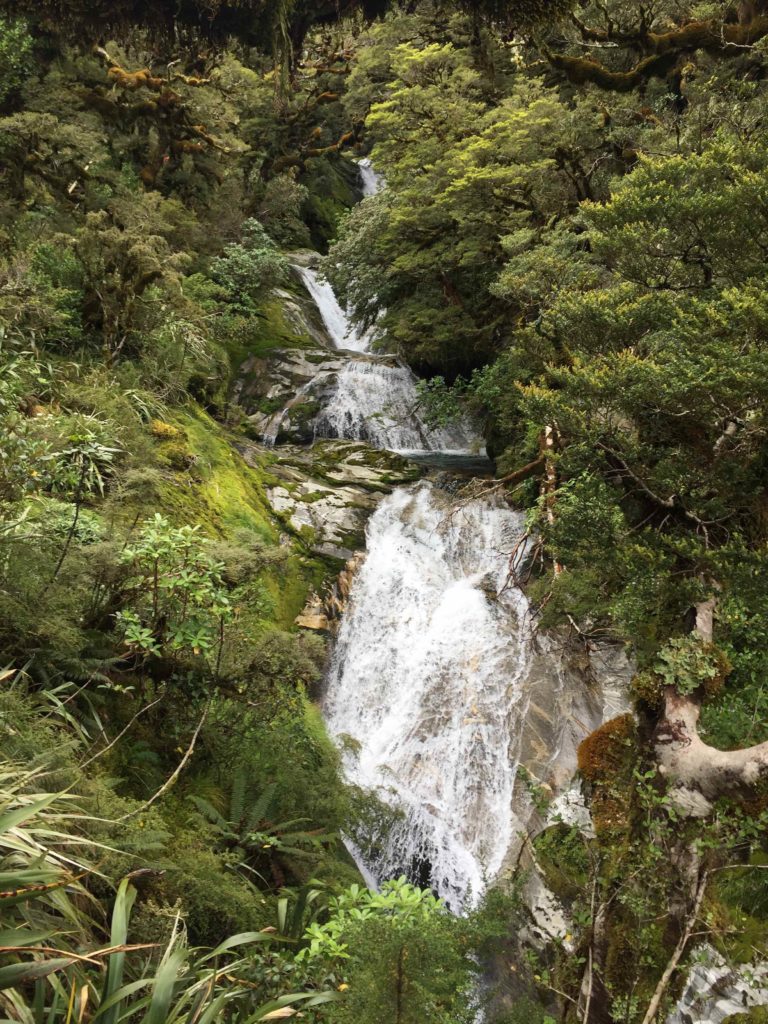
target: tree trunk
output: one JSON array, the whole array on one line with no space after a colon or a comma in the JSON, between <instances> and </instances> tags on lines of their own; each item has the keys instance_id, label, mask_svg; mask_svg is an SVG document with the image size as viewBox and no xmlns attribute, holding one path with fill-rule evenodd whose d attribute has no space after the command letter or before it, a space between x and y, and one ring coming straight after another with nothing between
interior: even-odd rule
<instances>
[{"instance_id":1,"label":"tree trunk","mask_svg":"<svg viewBox=\"0 0 768 1024\"><path fill-rule=\"evenodd\" d=\"M673 685L664 689L664 714L656 729L655 750L660 773L669 781L670 795L678 809L689 816L704 817L710 812L712 803L720 797L754 796L754 786L768 779L768 742L739 750L721 751L705 743L697 733L702 701L694 695L681 696ZM696 607L695 632L706 642L712 642L716 597L711 597Z\"/></svg>"}]
</instances>

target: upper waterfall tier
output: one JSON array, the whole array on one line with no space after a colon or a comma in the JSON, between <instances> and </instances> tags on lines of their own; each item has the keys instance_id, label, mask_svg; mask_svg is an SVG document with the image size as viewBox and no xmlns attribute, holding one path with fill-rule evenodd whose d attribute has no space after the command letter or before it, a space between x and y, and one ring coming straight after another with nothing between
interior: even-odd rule
<instances>
[{"instance_id":1,"label":"upper waterfall tier","mask_svg":"<svg viewBox=\"0 0 768 1024\"><path fill-rule=\"evenodd\" d=\"M364 158L358 161L363 197L369 197L378 194L384 186L384 181L382 176L374 169L370 158Z\"/></svg>"},{"instance_id":2,"label":"upper waterfall tier","mask_svg":"<svg viewBox=\"0 0 768 1024\"><path fill-rule=\"evenodd\" d=\"M422 413L416 375L394 355L370 353L376 329L363 332L356 330L337 300L330 284L321 280L309 263L318 258L315 253L294 253L294 269L308 294L301 299L284 290L277 295L284 309L290 310L292 327L312 341L315 347L278 349L263 366L255 357L242 365L243 374L235 392L265 444L310 443L318 437L365 441L375 447L405 454L441 453L459 456L485 456L485 447L478 428L464 415L443 426L428 425ZM326 341L326 347L318 348L318 342Z\"/></svg>"},{"instance_id":3,"label":"upper waterfall tier","mask_svg":"<svg viewBox=\"0 0 768 1024\"><path fill-rule=\"evenodd\" d=\"M463 417L446 426L430 428L419 415L419 400L415 376L408 367L387 360L355 359L348 362L336 377L333 390L315 422L315 436L365 440L373 446L401 453L434 452L473 454L482 450L482 443L468 421Z\"/></svg>"},{"instance_id":4,"label":"upper waterfall tier","mask_svg":"<svg viewBox=\"0 0 768 1024\"><path fill-rule=\"evenodd\" d=\"M358 332L342 309L330 284L320 278L317 272L312 268L295 264L294 268L317 306L334 348L344 350L363 352L369 351L373 337L371 331Z\"/></svg>"}]
</instances>

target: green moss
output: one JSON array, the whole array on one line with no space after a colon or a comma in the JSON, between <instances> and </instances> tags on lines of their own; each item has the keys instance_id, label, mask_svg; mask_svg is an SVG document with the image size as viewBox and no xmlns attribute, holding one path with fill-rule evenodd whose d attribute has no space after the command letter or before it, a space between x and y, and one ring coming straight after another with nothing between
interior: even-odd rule
<instances>
[{"instance_id":1,"label":"green moss","mask_svg":"<svg viewBox=\"0 0 768 1024\"><path fill-rule=\"evenodd\" d=\"M317 342L308 335L297 334L286 318L281 300L276 296L265 298L261 304L259 313L251 317L226 317L220 338L229 356L232 367L237 370L249 356L264 360L276 351L284 349L317 347Z\"/></svg>"},{"instance_id":2,"label":"green moss","mask_svg":"<svg viewBox=\"0 0 768 1024\"><path fill-rule=\"evenodd\" d=\"M537 860L549 888L561 899L567 901L577 898L588 882L590 866L589 855L585 841L578 827L559 824L545 830L534 841Z\"/></svg>"},{"instance_id":3,"label":"green moss","mask_svg":"<svg viewBox=\"0 0 768 1024\"><path fill-rule=\"evenodd\" d=\"M175 441L170 441L161 445L158 454L158 460L162 466L180 471L184 471L190 468L195 462L195 456L186 443Z\"/></svg>"},{"instance_id":4,"label":"green moss","mask_svg":"<svg viewBox=\"0 0 768 1024\"><path fill-rule=\"evenodd\" d=\"M768 937L765 926L765 917L768 912L768 874L764 867L768 862L768 854L756 851L751 855L749 864L714 874L709 888L710 913L716 916L716 926L713 930L713 934L726 937L718 943L720 950L729 960L742 963L750 962L757 951L763 956L768 955Z\"/></svg>"},{"instance_id":5,"label":"green moss","mask_svg":"<svg viewBox=\"0 0 768 1024\"><path fill-rule=\"evenodd\" d=\"M724 1019L723 1024L768 1024L768 1006L756 1006L742 1013L731 1015Z\"/></svg>"},{"instance_id":6,"label":"green moss","mask_svg":"<svg viewBox=\"0 0 768 1024\"><path fill-rule=\"evenodd\" d=\"M631 681L630 686L633 697L652 711L656 711L661 708L663 701L663 681L659 675L649 671L645 671L635 675Z\"/></svg>"},{"instance_id":7,"label":"green moss","mask_svg":"<svg viewBox=\"0 0 768 1024\"><path fill-rule=\"evenodd\" d=\"M257 468L248 465L232 447L229 437L222 427L199 409L189 407L175 416L175 423L185 431L194 460L194 500L198 511L204 510L202 521L210 532L221 537L234 530L246 529L256 534L266 542L276 543L278 536L264 492L264 478ZM186 496L180 500L182 505L186 504ZM185 489L176 487L177 491Z\"/></svg>"},{"instance_id":8,"label":"green moss","mask_svg":"<svg viewBox=\"0 0 768 1024\"><path fill-rule=\"evenodd\" d=\"M277 481L269 470L276 457L268 453L255 453L248 464L234 448L231 435L224 428L196 406L189 406L175 413L172 423L166 424L179 438L186 438L180 458L181 464L171 458L170 448L180 445L180 441L163 441L159 447L159 460L169 468L181 470L163 480L159 488L161 510L177 524L197 523L208 536L221 540L233 539L240 530L254 534L266 545L277 545L286 534L292 537L288 557L278 565L269 567L262 582L264 601L262 616L283 628L292 628L295 618L303 607L310 590L320 587L331 569L323 560L308 556L307 548L314 538L302 538L289 528L283 531L266 498L266 488ZM147 516L156 508L152 506L147 508Z\"/></svg>"}]
</instances>

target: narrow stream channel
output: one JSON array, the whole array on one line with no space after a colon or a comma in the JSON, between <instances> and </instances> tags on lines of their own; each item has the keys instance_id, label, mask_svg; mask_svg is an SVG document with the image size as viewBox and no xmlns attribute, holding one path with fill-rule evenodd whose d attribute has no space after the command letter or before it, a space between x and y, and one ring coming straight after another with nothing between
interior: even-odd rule
<instances>
[{"instance_id":1,"label":"narrow stream channel","mask_svg":"<svg viewBox=\"0 0 768 1024\"><path fill-rule=\"evenodd\" d=\"M475 901L502 869L525 824L515 814L515 781L523 749L538 744L537 758L550 774L560 761L561 741L556 705L564 689L561 660L534 647L527 599L509 580L509 558L524 531L523 517L509 508L498 494L456 502L457 485L474 474L487 476L491 468L478 428L466 418L437 429L422 421L414 372L391 355L369 352L373 335L355 332L331 288L313 269L296 267L332 340L334 357L318 369L316 394L321 400L314 428L314 438L354 439L403 454L427 466L427 479L397 489L383 499L368 522L365 557L355 576L326 679L323 708L329 732L342 749L347 780L377 795L394 813L394 825L351 850L369 885L403 874L438 893L456 913ZM380 183L369 165L361 166L367 195ZM545 721L531 728L531 710ZM565 758L573 757L573 744L564 744Z\"/></svg>"}]
</instances>

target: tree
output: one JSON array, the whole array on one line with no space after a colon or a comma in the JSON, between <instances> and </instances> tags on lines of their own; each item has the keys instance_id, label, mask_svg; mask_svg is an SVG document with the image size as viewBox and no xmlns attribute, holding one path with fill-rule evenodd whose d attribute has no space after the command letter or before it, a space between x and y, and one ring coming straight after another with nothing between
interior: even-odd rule
<instances>
[{"instance_id":1,"label":"tree","mask_svg":"<svg viewBox=\"0 0 768 1024\"><path fill-rule=\"evenodd\" d=\"M127 647L141 657L158 656L166 652L184 652L196 655L211 655L218 651L216 662L220 661L225 626L234 614L221 577L222 566L206 552L207 540L200 536L198 526L174 527L158 513L141 528L137 540L123 550L121 558L129 573L123 589L126 606L115 616Z\"/></svg>"},{"instance_id":2,"label":"tree","mask_svg":"<svg viewBox=\"0 0 768 1024\"><path fill-rule=\"evenodd\" d=\"M350 305L358 322L376 327L387 343L418 366L452 377L481 365L496 351L520 311L491 287L504 264L506 238L520 238L527 231L528 247L535 243L538 227L572 209L585 194L586 169L579 180L567 150L576 124L583 132L584 165L588 166L595 125L577 117L564 119L555 95L535 84L521 83L494 108L485 101L480 74L472 66L471 50L451 46L401 44L391 58L395 79L385 101L372 105L367 124L376 143L372 155L390 187L352 211L326 263L330 280Z\"/></svg>"},{"instance_id":3,"label":"tree","mask_svg":"<svg viewBox=\"0 0 768 1024\"><path fill-rule=\"evenodd\" d=\"M471 1006L471 983L474 967L469 958L471 928L455 917L430 892L413 887L402 878L384 883L379 894L355 885L330 902L330 919L324 924L311 924L304 935L310 944L299 956L305 960L342 960L344 999L330 1011L330 1019L343 1023L364 1020L370 1024L461 1024L475 1019L476 1009Z\"/></svg>"},{"instance_id":4,"label":"tree","mask_svg":"<svg viewBox=\"0 0 768 1024\"><path fill-rule=\"evenodd\" d=\"M722 610L741 595L740 559L761 566L762 510L765 489L766 323L763 250L768 240L764 176L768 161L765 136L759 135L746 142L722 134L695 156L646 159L616 187L609 203L582 206L592 251L581 256L586 272L545 307L535 328L519 333L514 349L540 353L539 334L549 345L540 377L517 391L522 416L532 430L552 423L557 431L559 484L554 521L540 513L537 524L567 571L552 586L553 607L599 623L601 614L622 636L633 637L642 657L656 658L659 641L685 632L686 611L716 595ZM679 748L681 734L694 744L697 709L708 692L704 677L692 688L664 673L668 705L658 727L658 755L673 781L678 776L681 791L696 789L696 769L684 770ZM699 794L711 799L726 792L758 784L768 771L759 752L731 758L709 754L709 769L699 768ZM714 631L727 643L727 617ZM713 642L711 628L700 630L705 644Z\"/></svg>"},{"instance_id":5,"label":"tree","mask_svg":"<svg viewBox=\"0 0 768 1024\"><path fill-rule=\"evenodd\" d=\"M285 281L288 274L288 263L264 227L258 220L251 218L243 223L242 229L243 241L226 246L223 254L211 261L211 277L227 290L233 303L240 303L246 308L252 308L255 301L269 289Z\"/></svg>"},{"instance_id":6,"label":"tree","mask_svg":"<svg viewBox=\"0 0 768 1024\"><path fill-rule=\"evenodd\" d=\"M0 65L3 69L0 79L0 104L4 104L20 87L32 70L32 40L24 21L0 17Z\"/></svg>"}]
</instances>

